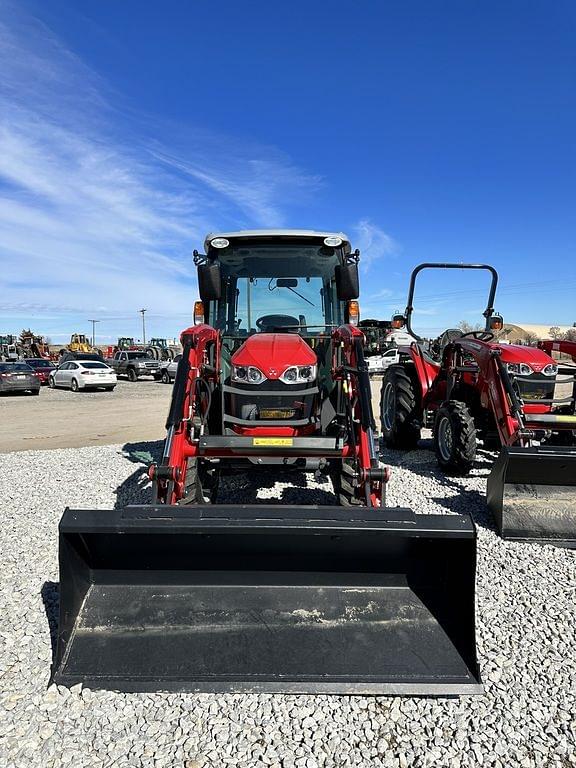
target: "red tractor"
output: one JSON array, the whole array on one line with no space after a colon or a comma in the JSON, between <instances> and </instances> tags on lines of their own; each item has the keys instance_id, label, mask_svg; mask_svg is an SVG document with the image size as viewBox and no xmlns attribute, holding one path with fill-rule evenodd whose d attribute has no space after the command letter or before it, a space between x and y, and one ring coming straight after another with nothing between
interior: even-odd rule
<instances>
[{"instance_id":1,"label":"red tractor","mask_svg":"<svg viewBox=\"0 0 576 768\"><path fill-rule=\"evenodd\" d=\"M481 692L474 640L475 530L468 515L416 515L410 510L383 507L387 470L379 464L375 443L369 378L358 321L358 254L343 234L284 230L230 233L207 236L204 254L195 253L201 302L195 303L194 324L181 333L183 355L178 365L161 461L151 468L152 504L105 511L66 510L60 525L60 621L54 680L60 684L135 690L168 690L327 693L453 694ZM224 505L218 502L218 480L222 474L266 469L277 475L292 468L330 474L340 506L309 506L296 502Z\"/></svg>"},{"instance_id":2,"label":"red tractor","mask_svg":"<svg viewBox=\"0 0 576 768\"><path fill-rule=\"evenodd\" d=\"M422 264L412 272L406 314L393 318L393 324L402 325L418 340L405 349L403 362L389 368L384 376L381 394L382 433L388 446L408 450L415 447L427 422L433 427L433 444L440 467L449 474L467 474L474 465L479 438L486 448L501 451L488 480L487 498L503 538L538 539L571 546L576 538L576 524L573 512L576 497L573 488L576 483L576 451L572 446L576 420L573 397L561 410L554 398L558 365L543 349L496 343L493 333L503 328L503 318L493 311L498 278L495 268L485 265L453 264ZM485 317L485 330L463 333L457 329L449 329L427 348L411 327L416 278L423 269L466 269L487 270L492 277Z\"/></svg>"}]
</instances>

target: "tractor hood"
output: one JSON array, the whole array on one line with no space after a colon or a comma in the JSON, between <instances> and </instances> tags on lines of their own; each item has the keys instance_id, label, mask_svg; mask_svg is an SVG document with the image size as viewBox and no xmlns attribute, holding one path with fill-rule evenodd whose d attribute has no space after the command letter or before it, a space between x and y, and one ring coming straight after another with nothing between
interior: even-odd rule
<instances>
[{"instance_id":1,"label":"tractor hood","mask_svg":"<svg viewBox=\"0 0 576 768\"><path fill-rule=\"evenodd\" d=\"M533 371L538 373L550 364L555 365L555 361L546 353L542 350L534 347L519 345L493 344L492 347L501 350L501 360L505 363L527 363Z\"/></svg>"},{"instance_id":2,"label":"tractor hood","mask_svg":"<svg viewBox=\"0 0 576 768\"><path fill-rule=\"evenodd\" d=\"M316 364L317 359L315 354L307 343L297 334L285 333L261 333L250 336L231 358L232 365L241 366L255 366L270 380L278 379L289 366L303 366Z\"/></svg>"}]
</instances>

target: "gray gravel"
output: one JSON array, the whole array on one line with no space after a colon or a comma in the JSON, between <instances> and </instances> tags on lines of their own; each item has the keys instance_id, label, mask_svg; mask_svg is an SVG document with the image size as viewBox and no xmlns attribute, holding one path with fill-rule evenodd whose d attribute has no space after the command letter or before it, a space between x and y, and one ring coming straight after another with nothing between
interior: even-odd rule
<instances>
[{"instance_id":1,"label":"gray gravel","mask_svg":"<svg viewBox=\"0 0 576 768\"><path fill-rule=\"evenodd\" d=\"M65 505L102 507L146 499L145 453L157 450L157 444L133 445L128 452L117 446L0 455L1 526L0 621L0 767L125 766L192 768L230 766L293 768L380 766L394 768L434 766L511 766L568 768L576 765L576 627L574 605L576 594L576 552L532 544L505 543L496 536L485 511L484 487L489 465L488 455L468 479L447 479L437 472L433 455L425 449L402 455L387 451L384 459L394 467L388 502L433 512L472 512L478 523L478 649L486 696L455 699L254 695L125 694L47 687L51 659L50 620L53 630L57 596L57 523ZM295 491L293 483L254 476L229 480L221 495L222 502L272 498L309 503L334 503L330 485L303 476L308 490Z\"/></svg>"}]
</instances>

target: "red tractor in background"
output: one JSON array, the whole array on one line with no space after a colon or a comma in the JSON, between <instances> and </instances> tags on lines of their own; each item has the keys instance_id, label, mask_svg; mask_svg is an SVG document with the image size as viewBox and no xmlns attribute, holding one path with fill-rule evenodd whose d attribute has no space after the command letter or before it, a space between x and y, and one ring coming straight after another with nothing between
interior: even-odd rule
<instances>
[{"instance_id":1,"label":"red tractor in background","mask_svg":"<svg viewBox=\"0 0 576 768\"><path fill-rule=\"evenodd\" d=\"M475 528L468 515L423 515L383 505L387 470L378 462L363 334L358 327L358 254L342 233L283 230L228 233L207 236L204 254L195 253L201 302L195 303L194 324L181 333L183 352L178 364L161 461L149 469L154 492L150 505L111 510L66 510L60 524L60 620L54 678L58 684L137 690L432 695L480 693L474 627ZM281 503L221 504L218 500L219 475L265 469L276 477L289 470L316 471L331 476L338 505L304 505L289 490Z\"/></svg>"},{"instance_id":2,"label":"red tractor in background","mask_svg":"<svg viewBox=\"0 0 576 768\"><path fill-rule=\"evenodd\" d=\"M538 347L543 350L550 356L554 352L567 355L571 357L573 362L576 363L576 340L569 340L566 339L562 340L545 340L538 342Z\"/></svg>"},{"instance_id":3,"label":"red tractor in background","mask_svg":"<svg viewBox=\"0 0 576 768\"><path fill-rule=\"evenodd\" d=\"M381 400L382 433L389 447L407 450L416 447L423 427L427 422L432 424L434 449L440 466L446 473L467 474L473 467L480 438L485 448L501 451L488 480L487 498L501 534L504 538L537 539L570 546L576 541L576 491L576 450L573 446L576 422L574 397L559 405L554 396L558 365L542 348L496 343L494 334L503 328L503 318L493 311L498 278L496 270L487 265L425 263L419 266L412 273L405 315L393 317L393 324L405 327L418 340L404 350L403 361L387 370L382 383ZM492 276L485 318L485 330L464 333L457 329L448 329L427 348L411 326L416 277L424 269L464 269L487 270Z\"/></svg>"}]
</instances>

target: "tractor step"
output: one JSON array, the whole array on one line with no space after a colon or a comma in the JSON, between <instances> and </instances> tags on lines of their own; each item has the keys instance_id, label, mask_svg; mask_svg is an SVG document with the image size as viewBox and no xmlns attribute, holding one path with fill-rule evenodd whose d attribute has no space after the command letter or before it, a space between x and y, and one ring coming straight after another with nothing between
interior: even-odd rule
<instances>
[{"instance_id":1,"label":"tractor step","mask_svg":"<svg viewBox=\"0 0 576 768\"><path fill-rule=\"evenodd\" d=\"M58 684L131 691L138 690L431 695L482 693L476 656L474 622L476 531L468 515L415 515L409 510L376 511L366 508L213 505L193 507L132 507L111 511L66 510L60 524L60 621L53 679Z\"/></svg>"},{"instance_id":2,"label":"tractor step","mask_svg":"<svg viewBox=\"0 0 576 768\"><path fill-rule=\"evenodd\" d=\"M503 538L522 541L538 541L571 548L576 547L576 448L565 448L542 446L530 448L503 447L493 466L487 482L487 502L495 518L498 529Z\"/></svg>"}]
</instances>

